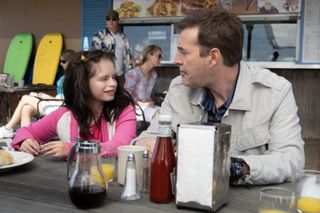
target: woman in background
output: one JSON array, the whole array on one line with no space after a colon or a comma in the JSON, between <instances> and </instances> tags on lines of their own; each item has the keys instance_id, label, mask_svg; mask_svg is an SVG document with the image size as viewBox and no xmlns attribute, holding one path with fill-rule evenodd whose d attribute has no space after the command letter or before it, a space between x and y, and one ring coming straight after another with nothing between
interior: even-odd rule
<instances>
[{"instance_id":1,"label":"woman in background","mask_svg":"<svg viewBox=\"0 0 320 213\"><path fill-rule=\"evenodd\" d=\"M154 67L159 66L162 56L162 51L160 47L156 45L148 45L144 50L143 55L141 60L136 67L128 71L125 75L126 80L124 86L133 97L137 104L144 106L152 106L150 97L157 78L157 74L154 69Z\"/></svg>"}]
</instances>

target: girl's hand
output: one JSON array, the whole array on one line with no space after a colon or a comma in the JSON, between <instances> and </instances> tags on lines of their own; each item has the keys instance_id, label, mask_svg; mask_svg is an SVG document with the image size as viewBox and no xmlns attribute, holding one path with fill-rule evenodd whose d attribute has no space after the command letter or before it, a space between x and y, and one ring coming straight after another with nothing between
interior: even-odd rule
<instances>
[{"instance_id":1,"label":"girl's hand","mask_svg":"<svg viewBox=\"0 0 320 213\"><path fill-rule=\"evenodd\" d=\"M31 138L26 139L24 142L23 141L20 147L20 151L32 154L33 155L37 156L41 153L40 151L40 147L39 143L35 140Z\"/></svg>"},{"instance_id":2,"label":"girl's hand","mask_svg":"<svg viewBox=\"0 0 320 213\"><path fill-rule=\"evenodd\" d=\"M43 145L42 145L41 149L41 153L45 155L46 156L58 157L59 158L66 157L67 155L67 147L65 142L61 141L51 141L53 142L49 142Z\"/></svg>"}]
</instances>

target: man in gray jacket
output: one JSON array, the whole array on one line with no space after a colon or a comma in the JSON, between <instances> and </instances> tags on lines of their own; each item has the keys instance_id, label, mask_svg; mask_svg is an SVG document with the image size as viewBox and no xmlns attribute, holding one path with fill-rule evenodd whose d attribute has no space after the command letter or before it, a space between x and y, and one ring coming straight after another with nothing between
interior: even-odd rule
<instances>
[{"instance_id":1,"label":"man in gray jacket","mask_svg":"<svg viewBox=\"0 0 320 213\"><path fill-rule=\"evenodd\" d=\"M214 10L210 9L198 12L183 19L178 25L180 35L177 44L178 50L174 62L180 68L180 75L172 81L167 95L159 113L172 114L172 130L176 132L178 123L201 122L213 123L220 122L232 125L231 148L231 182L237 184L247 183L252 184L259 184L278 183L295 180L296 176L304 167L304 143L301 137L301 129L297 112L297 107L290 82L266 69L252 67L241 61L242 57L243 31L240 19L224 10ZM147 131L141 135L138 144L145 144L152 151L155 141L151 133L157 130L158 115L156 115Z\"/></svg>"}]
</instances>

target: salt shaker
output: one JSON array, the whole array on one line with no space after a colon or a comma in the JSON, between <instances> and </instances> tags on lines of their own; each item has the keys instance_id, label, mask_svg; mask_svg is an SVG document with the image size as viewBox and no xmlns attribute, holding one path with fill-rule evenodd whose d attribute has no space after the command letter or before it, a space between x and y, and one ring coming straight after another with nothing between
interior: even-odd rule
<instances>
[{"instance_id":1,"label":"salt shaker","mask_svg":"<svg viewBox=\"0 0 320 213\"><path fill-rule=\"evenodd\" d=\"M126 167L125 182L123 191L121 195L121 199L128 200L136 200L141 198L139 188L137 182L137 176L136 167L135 158L133 153L129 153L127 160Z\"/></svg>"},{"instance_id":2,"label":"salt shaker","mask_svg":"<svg viewBox=\"0 0 320 213\"><path fill-rule=\"evenodd\" d=\"M145 149L142 156L142 181L141 192L148 193L149 191L149 160L149 154L147 149Z\"/></svg>"}]
</instances>

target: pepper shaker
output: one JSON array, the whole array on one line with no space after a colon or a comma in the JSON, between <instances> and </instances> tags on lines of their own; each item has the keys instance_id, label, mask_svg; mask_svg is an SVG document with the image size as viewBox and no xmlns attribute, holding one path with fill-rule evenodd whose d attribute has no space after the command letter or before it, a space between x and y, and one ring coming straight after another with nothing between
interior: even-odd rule
<instances>
[{"instance_id":1,"label":"pepper shaker","mask_svg":"<svg viewBox=\"0 0 320 213\"><path fill-rule=\"evenodd\" d=\"M149 180L150 182L149 176L150 178L149 173L150 169L149 162L149 154L147 149L145 149L142 156L142 181L141 192L148 193L149 191Z\"/></svg>"}]
</instances>

